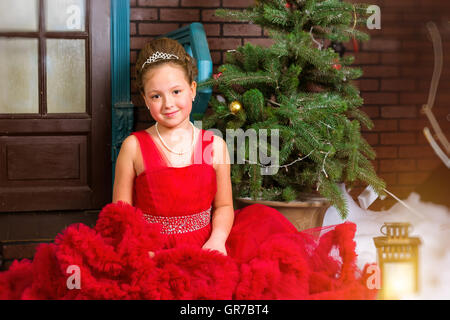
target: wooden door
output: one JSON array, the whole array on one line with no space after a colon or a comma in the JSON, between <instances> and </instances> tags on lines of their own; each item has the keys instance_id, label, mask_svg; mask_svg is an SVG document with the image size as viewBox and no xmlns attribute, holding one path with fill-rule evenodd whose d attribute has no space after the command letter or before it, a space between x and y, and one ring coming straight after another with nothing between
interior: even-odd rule
<instances>
[{"instance_id":1,"label":"wooden door","mask_svg":"<svg viewBox=\"0 0 450 320\"><path fill-rule=\"evenodd\" d=\"M1 0L0 6L0 212L95 209L100 208L111 200L111 150L110 73L110 0Z\"/></svg>"}]
</instances>

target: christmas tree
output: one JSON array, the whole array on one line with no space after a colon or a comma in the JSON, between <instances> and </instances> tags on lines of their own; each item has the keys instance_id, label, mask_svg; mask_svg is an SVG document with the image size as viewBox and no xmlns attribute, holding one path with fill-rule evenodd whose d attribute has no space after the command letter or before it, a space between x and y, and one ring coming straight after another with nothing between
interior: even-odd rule
<instances>
[{"instance_id":1,"label":"christmas tree","mask_svg":"<svg viewBox=\"0 0 450 320\"><path fill-rule=\"evenodd\" d=\"M227 53L225 64L220 66L216 75L199 86L213 86L218 94L210 100L211 112L203 118L203 128L219 130L225 139L227 129L267 130L267 151L271 149L271 135L278 134L278 164L274 174L264 174L264 170L275 169L258 160L241 162L232 155L231 176L234 196L256 199L286 201L301 200L304 193L318 193L329 200L338 210L344 219L347 214L347 206L339 184L344 183L350 188L359 181L370 185L380 197L384 194L385 183L377 175L370 160L375 158L374 150L361 135L361 125L371 129L373 124L369 117L358 108L364 103L359 91L351 82L363 75L361 70L352 66L354 56L344 56L332 49L339 43L358 40L365 41L369 38L367 34L356 29L356 25L365 23L367 5L342 2L338 0L257 0L253 6L243 10L217 10L216 15L259 25L267 31L274 44L269 47L264 47L247 44ZM252 142L245 139L243 156L248 160Z\"/></svg>"}]
</instances>

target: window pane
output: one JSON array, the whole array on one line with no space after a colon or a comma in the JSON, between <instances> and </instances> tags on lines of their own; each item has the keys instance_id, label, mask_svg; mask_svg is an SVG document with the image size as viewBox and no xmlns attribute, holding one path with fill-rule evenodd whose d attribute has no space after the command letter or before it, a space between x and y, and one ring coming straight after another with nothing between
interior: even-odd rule
<instances>
[{"instance_id":1,"label":"window pane","mask_svg":"<svg viewBox=\"0 0 450 320\"><path fill-rule=\"evenodd\" d=\"M85 40L49 39L47 41L47 113L82 113L86 112L86 82L85 59Z\"/></svg>"},{"instance_id":2,"label":"window pane","mask_svg":"<svg viewBox=\"0 0 450 320\"><path fill-rule=\"evenodd\" d=\"M85 31L85 0L45 0L46 8L46 31Z\"/></svg>"},{"instance_id":3,"label":"window pane","mask_svg":"<svg viewBox=\"0 0 450 320\"><path fill-rule=\"evenodd\" d=\"M0 0L0 12L1 16L0 21L0 32L17 31L17 32L24 31L38 31L38 0Z\"/></svg>"},{"instance_id":4,"label":"window pane","mask_svg":"<svg viewBox=\"0 0 450 320\"><path fill-rule=\"evenodd\" d=\"M39 113L39 91L38 68L38 39L8 38L0 38L0 76L0 113Z\"/></svg>"}]
</instances>

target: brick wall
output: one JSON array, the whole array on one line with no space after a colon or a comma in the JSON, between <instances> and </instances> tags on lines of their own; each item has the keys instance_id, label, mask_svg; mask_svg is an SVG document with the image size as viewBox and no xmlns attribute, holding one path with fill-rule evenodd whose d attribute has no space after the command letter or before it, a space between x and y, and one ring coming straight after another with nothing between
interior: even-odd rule
<instances>
[{"instance_id":1,"label":"brick wall","mask_svg":"<svg viewBox=\"0 0 450 320\"><path fill-rule=\"evenodd\" d=\"M362 108L373 119L375 126L371 131L363 130L363 135L377 152L377 158L374 162L377 172L387 183L387 189L401 198L406 198L417 186L421 184L440 163L423 135L422 130L424 126L430 126L427 119L420 111L422 104L426 103L433 69L433 48L425 27L426 22L433 21L438 25L443 42L445 60L437 97L433 111L447 137L450 137L450 0L374 0L369 3L380 5L381 11L381 30L366 30L371 36L371 40L361 45L358 53L352 52L353 44L347 44L348 54L353 54L356 59L355 65L363 68L364 76L356 82L366 103ZM144 43L154 37L196 21L203 23L207 35L215 70L224 60L224 52L249 42L268 46L271 42L262 29L250 24L227 21L214 16L214 11L218 8L243 8L252 4L254 0L131 0L131 43L132 91L133 103L138 107L136 111L136 130L148 127L150 118L138 93L134 84L134 65L138 51ZM378 201L370 208L376 210L390 207L396 201L389 197L384 201ZM352 191L352 195L358 195L361 189L357 188Z\"/></svg>"},{"instance_id":2,"label":"brick wall","mask_svg":"<svg viewBox=\"0 0 450 320\"><path fill-rule=\"evenodd\" d=\"M450 1L438 0L379 0L370 2L381 7L381 30L368 30L372 40L363 44L360 52L355 55L357 64L363 68L364 76L358 82L364 102L363 108L373 119L375 126L371 131L365 130L363 134L375 149L377 153L377 159L374 164L380 177L384 178L387 183L387 189L403 199L413 190L427 179L432 171L441 163L421 132L425 126L431 127L420 107L427 102L434 64L433 47L426 28L426 22L433 21L437 25L442 37L444 54L444 65L433 111L446 136L450 139L450 53ZM386 201L378 201L378 207L389 206L396 201L389 197Z\"/></svg>"}]
</instances>

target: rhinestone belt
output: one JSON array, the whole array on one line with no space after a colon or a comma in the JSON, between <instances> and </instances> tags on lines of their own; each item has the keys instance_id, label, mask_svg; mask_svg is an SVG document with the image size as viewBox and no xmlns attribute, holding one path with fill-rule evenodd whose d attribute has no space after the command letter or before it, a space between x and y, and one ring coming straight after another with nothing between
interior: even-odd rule
<instances>
[{"instance_id":1,"label":"rhinestone belt","mask_svg":"<svg viewBox=\"0 0 450 320\"><path fill-rule=\"evenodd\" d=\"M200 229L206 226L210 223L211 213L212 206L208 209L201 212L190 215L170 217L149 215L144 213L143 215L147 222L152 223L158 223L162 224L162 228L161 233L166 234L174 234L185 233L195 231Z\"/></svg>"}]
</instances>

